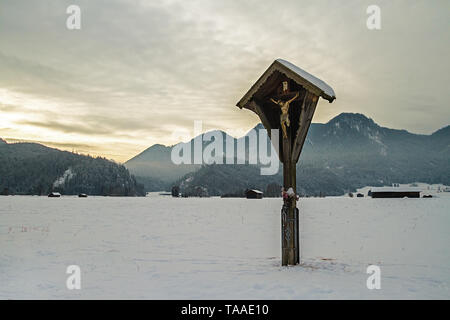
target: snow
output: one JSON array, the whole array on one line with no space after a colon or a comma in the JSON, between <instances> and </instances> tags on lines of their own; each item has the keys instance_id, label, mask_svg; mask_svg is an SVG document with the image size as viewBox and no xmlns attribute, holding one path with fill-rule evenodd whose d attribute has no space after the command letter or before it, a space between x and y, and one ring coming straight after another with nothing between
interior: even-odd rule
<instances>
[{"instance_id":1,"label":"snow","mask_svg":"<svg viewBox=\"0 0 450 320\"><path fill-rule=\"evenodd\" d=\"M413 192L422 191L420 188L416 187L372 187L371 190L373 192Z\"/></svg>"},{"instance_id":2,"label":"snow","mask_svg":"<svg viewBox=\"0 0 450 320\"><path fill-rule=\"evenodd\" d=\"M244 199L216 198L175 198L153 194L144 198L100 197L81 198L65 196L58 198L23 196L0 196L0 299L42 299L261 299L384 299L450 299L450 293L450 231L450 193L441 192L431 199L381 199L340 197L318 198L304 198L300 200L301 225L302 266L280 267L280 219L281 199L266 198L258 201ZM372 263L381 267L381 290L369 290L366 286L366 267ZM81 269L81 290L67 290L66 285L66 267L77 264Z\"/></svg>"},{"instance_id":3,"label":"snow","mask_svg":"<svg viewBox=\"0 0 450 320\"><path fill-rule=\"evenodd\" d=\"M71 168L68 168L61 177L57 178L53 184L53 187L56 188L62 186L64 186L66 182L68 182L74 177L74 173L73 173Z\"/></svg>"},{"instance_id":4,"label":"snow","mask_svg":"<svg viewBox=\"0 0 450 320\"><path fill-rule=\"evenodd\" d=\"M323 81L310 74L302 69L291 63L285 60L281 59L277 59L276 61L280 63L312 84L316 87L323 91L326 95L333 99L335 99L336 98L334 90L327 84Z\"/></svg>"}]
</instances>

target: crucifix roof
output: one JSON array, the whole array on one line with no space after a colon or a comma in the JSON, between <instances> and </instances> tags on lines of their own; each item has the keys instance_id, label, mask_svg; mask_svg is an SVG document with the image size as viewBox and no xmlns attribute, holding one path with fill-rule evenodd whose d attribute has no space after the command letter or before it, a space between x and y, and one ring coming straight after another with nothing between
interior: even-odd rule
<instances>
[{"instance_id":1,"label":"crucifix roof","mask_svg":"<svg viewBox=\"0 0 450 320\"><path fill-rule=\"evenodd\" d=\"M276 59L270 66L250 89L236 105L240 108L245 107L250 101L254 94L258 92L272 74L277 71L285 75L299 84L309 91L327 100L331 103L336 97L333 89L328 84L291 63L282 59Z\"/></svg>"}]
</instances>

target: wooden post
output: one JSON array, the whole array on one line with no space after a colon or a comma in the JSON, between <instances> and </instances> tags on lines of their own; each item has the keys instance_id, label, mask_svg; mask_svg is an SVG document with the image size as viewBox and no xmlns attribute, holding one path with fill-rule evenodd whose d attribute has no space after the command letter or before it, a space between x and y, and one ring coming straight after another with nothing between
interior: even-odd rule
<instances>
[{"instance_id":1,"label":"wooden post","mask_svg":"<svg viewBox=\"0 0 450 320\"><path fill-rule=\"evenodd\" d=\"M298 245L299 241L298 222L298 212L296 209L296 199L295 196L283 200L283 204L281 216L282 234L282 266L299 264L299 250ZM283 138L283 185L286 192L290 188L292 188L296 195L296 163L292 161L291 154L291 134L289 129L287 138Z\"/></svg>"}]
</instances>

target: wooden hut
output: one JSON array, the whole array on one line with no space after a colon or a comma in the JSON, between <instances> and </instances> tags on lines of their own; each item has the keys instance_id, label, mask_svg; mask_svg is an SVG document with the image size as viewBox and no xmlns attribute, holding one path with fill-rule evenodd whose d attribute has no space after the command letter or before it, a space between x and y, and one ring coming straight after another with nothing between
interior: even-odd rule
<instances>
[{"instance_id":1,"label":"wooden hut","mask_svg":"<svg viewBox=\"0 0 450 320\"><path fill-rule=\"evenodd\" d=\"M402 198L406 197L411 198L420 198L420 189L416 188L391 187L376 187L378 188L373 188L370 190L370 194L372 198Z\"/></svg>"},{"instance_id":2,"label":"wooden hut","mask_svg":"<svg viewBox=\"0 0 450 320\"><path fill-rule=\"evenodd\" d=\"M58 192L52 192L47 196L52 198L56 197L54 198L58 197L61 197L61 194Z\"/></svg>"},{"instance_id":3,"label":"wooden hut","mask_svg":"<svg viewBox=\"0 0 450 320\"><path fill-rule=\"evenodd\" d=\"M255 189L250 189L245 192L247 200L248 199L262 199L263 197L263 192Z\"/></svg>"}]
</instances>

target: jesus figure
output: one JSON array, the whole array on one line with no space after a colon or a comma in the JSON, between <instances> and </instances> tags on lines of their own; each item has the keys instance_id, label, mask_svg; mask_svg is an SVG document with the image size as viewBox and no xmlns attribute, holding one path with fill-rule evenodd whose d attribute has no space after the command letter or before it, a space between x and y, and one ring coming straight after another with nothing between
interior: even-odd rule
<instances>
[{"instance_id":1,"label":"jesus figure","mask_svg":"<svg viewBox=\"0 0 450 320\"><path fill-rule=\"evenodd\" d=\"M289 113L288 114L289 110L290 103L292 103L299 95L298 91L295 96L289 100L288 101L276 100L276 102L273 98L269 99L274 103L280 106L281 110L281 112L280 121L283 133L283 137L287 140L287 128L285 128L290 126Z\"/></svg>"}]
</instances>

